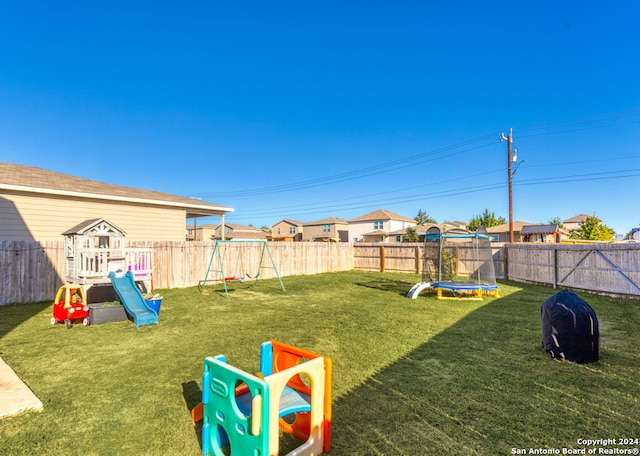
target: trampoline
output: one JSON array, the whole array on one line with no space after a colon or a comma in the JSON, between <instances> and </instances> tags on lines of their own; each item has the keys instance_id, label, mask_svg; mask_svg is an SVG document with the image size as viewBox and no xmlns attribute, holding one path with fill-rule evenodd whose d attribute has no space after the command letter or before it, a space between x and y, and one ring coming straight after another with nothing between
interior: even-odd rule
<instances>
[{"instance_id":1,"label":"trampoline","mask_svg":"<svg viewBox=\"0 0 640 456\"><path fill-rule=\"evenodd\" d=\"M481 226L474 232L458 229L442 232L438 226L430 227L425 234L422 267L422 281L414 286L408 293L407 297L415 299L422 293L435 293L438 299L452 299L481 300L486 296L498 297L498 287L496 283L490 240L485 228Z\"/></svg>"}]
</instances>

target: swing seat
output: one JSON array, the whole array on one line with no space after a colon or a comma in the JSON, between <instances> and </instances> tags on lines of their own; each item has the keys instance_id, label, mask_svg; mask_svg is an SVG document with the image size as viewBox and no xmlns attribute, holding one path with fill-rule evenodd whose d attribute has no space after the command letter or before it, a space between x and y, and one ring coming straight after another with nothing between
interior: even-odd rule
<instances>
[{"instance_id":1,"label":"swing seat","mask_svg":"<svg viewBox=\"0 0 640 456\"><path fill-rule=\"evenodd\" d=\"M239 282L244 281L244 277L225 277L223 280L226 282Z\"/></svg>"}]
</instances>

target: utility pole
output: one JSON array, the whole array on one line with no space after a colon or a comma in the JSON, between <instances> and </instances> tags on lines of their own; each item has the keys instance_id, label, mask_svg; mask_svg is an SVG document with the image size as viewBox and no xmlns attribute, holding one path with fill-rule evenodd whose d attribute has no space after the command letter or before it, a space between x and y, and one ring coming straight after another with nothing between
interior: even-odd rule
<instances>
[{"instance_id":1,"label":"utility pole","mask_svg":"<svg viewBox=\"0 0 640 456\"><path fill-rule=\"evenodd\" d=\"M514 244L513 216L513 179L512 164L517 158L515 154L512 155L512 143L513 139L512 132L512 128L510 128L508 137L505 137L504 132L500 140L502 141L507 140L508 166L508 195L509 201L508 200L509 209L509 242Z\"/></svg>"}]
</instances>

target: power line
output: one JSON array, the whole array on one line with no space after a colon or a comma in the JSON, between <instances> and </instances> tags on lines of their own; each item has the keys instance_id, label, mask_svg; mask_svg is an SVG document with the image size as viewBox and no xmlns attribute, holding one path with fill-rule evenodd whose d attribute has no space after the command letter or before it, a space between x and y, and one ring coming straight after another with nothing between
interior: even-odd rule
<instances>
[{"instance_id":1,"label":"power line","mask_svg":"<svg viewBox=\"0 0 640 456\"><path fill-rule=\"evenodd\" d=\"M556 133L580 131L587 129L609 127L639 122L640 120L640 109L634 109L609 113L597 116L589 116L542 123L517 127L519 137L539 136L546 134L552 134L551 132L561 128L565 130ZM608 122L604 125L597 125L585 126L591 124L600 122ZM624 122L611 122L620 119L627 120ZM540 134L532 134L536 131L540 131Z\"/></svg>"},{"instance_id":2,"label":"power line","mask_svg":"<svg viewBox=\"0 0 640 456\"><path fill-rule=\"evenodd\" d=\"M385 205L423 201L433 199L439 199L473 193L479 193L506 188L507 184L503 182L496 182L487 184L432 192L416 196L387 199L371 200L359 203L334 206L329 207L334 213ZM551 177L538 179L520 180L514 182L513 186L524 187L538 185L549 185L576 182L583 182L600 180L630 178L640 176L640 169L632 169L630 170L620 170L604 172ZM307 210L291 211L277 211L279 217L293 218L293 216L310 215L326 212L326 207L311 207L307 206ZM255 212L247 211L245 216L235 218L232 214L228 217L237 220L245 220L256 217L273 215L275 211Z\"/></svg>"},{"instance_id":3,"label":"power line","mask_svg":"<svg viewBox=\"0 0 640 456\"><path fill-rule=\"evenodd\" d=\"M223 197L227 198L253 196L257 196L318 187L392 172L420 164L451 157L495 144L493 140L498 133L490 133L479 137L426 152L405 157L380 164L333 175L273 186L233 191L197 192L192 193L204 197ZM524 138L560 134L595 129L599 129L631 124L640 123L640 110L633 109L596 116L590 116L535 125L524 126L518 128L518 138ZM487 140L488 143L456 151L456 149Z\"/></svg>"},{"instance_id":4,"label":"power line","mask_svg":"<svg viewBox=\"0 0 640 456\"><path fill-rule=\"evenodd\" d=\"M478 178L501 174L504 170L500 168L436 181L432 181L420 185L400 188L362 195L336 199L325 200L317 203L304 203L293 205L273 206L256 210L242 211L249 217L269 216L275 213L282 214L298 213L300 208L304 209L305 213L311 210L316 213L326 210L334 211L340 209L344 210L360 208L377 204L389 204L393 202L406 202L415 201L414 196L396 197L392 198L372 199L372 197L410 191L416 191L420 189L438 187L442 185L473 180ZM552 180L562 183L564 179L570 179L565 182L572 182L579 181L582 175L586 181L594 174L588 173L568 176L549 177L526 180L521 179L514 181L514 186L537 185ZM535 165L527 164L527 168L552 168L556 169L572 165L585 163L620 160L625 160L638 157L630 156L624 157L609 157L605 159L587 160L548 163ZM447 196L447 192L457 192L459 188L444 190L440 192L421 193L419 199L431 194ZM625 169L598 173L596 175L623 173L631 171ZM468 188L481 190L485 185ZM496 185L504 185L500 182ZM363 199L367 201L357 201Z\"/></svg>"},{"instance_id":5,"label":"power line","mask_svg":"<svg viewBox=\"0 0 640 456\"><path fill-rule=\"evenodd\" d=\"M403 169L427 162L448 158L468 152L493 145L493 141L473 147L455 151L460 147L482 141L486 141L496 134L492 134L444 147L428 152L403 158L373 166L334 175L320 178L268 187L227 192L195 192L198 196L229 197L256 196L310 188L368 177ZM443 155L437 155L450 151L450 153Z\"/></svg>"}]
</instances>

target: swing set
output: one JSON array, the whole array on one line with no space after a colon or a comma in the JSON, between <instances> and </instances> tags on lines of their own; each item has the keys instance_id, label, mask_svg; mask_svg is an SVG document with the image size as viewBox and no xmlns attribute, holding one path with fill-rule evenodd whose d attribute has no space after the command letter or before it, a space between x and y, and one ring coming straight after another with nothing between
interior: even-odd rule
<instances>
[{"instance_id":1,"label":"swing set","mask_svg":"<svg viewBox=\"0 0 640 456\"><path fill-rule=\"evenodd\" d=\"M229 297L227 282L242 282L247 277L257 282L263 269L273 269L283 291L285 291L285 289L270 251L266 240L216 240L204 280L200 281L199 286L200 292L202 293L207 282L214 282L222 281L227 300ZM225 263L224 258L230 256L230 248L231 244L254 244L256 243L261 244L258 269L254 276L248 273L245 268L244 261L244 256L242 252L236 256L233 272L228 276L229 270L225 271ZM270 262L271 266L263 264L266 253ZM241 275L238 274L238 268L240 268Z\"/></svg>"}]
</instances>

